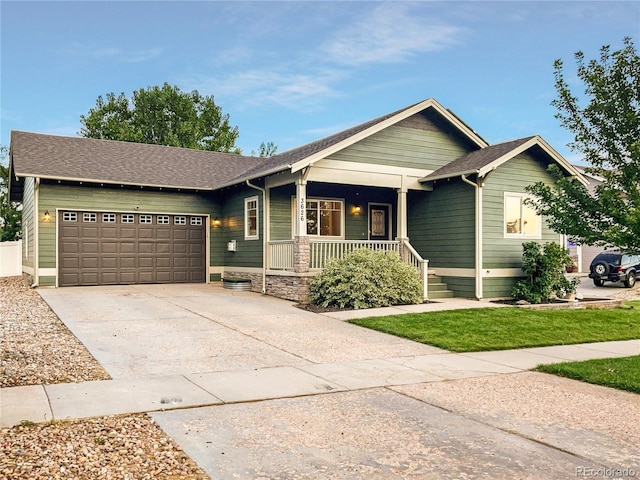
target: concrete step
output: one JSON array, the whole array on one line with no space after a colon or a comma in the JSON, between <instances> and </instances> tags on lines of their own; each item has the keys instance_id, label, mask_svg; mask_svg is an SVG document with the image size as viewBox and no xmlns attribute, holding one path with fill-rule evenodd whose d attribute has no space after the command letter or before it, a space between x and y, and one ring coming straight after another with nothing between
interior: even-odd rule
<instances>
[{"instance_id":1,"label":"concrete step","mask_svg":"<svg viewBox=\"0 0 640 480\"><path fill-rule=\"evenodd\" d=\"M430 292L437 291L444 291L448 290L448 285L442 282L434 283L429 282L428 285L428 289Z\"/></svg>"},{"instance_id":2,"label":"concrete step","mask_svg":"<svg viewBox=\"0 0 640 480\"><path fill-rule=\"evenodd\" d=\"M453 291L449 290L441 290L437 291L429 290L428 293L428 297L431 301L431 299L448 298L453 298L454 294Z\"/></svg>"}]
</instances>

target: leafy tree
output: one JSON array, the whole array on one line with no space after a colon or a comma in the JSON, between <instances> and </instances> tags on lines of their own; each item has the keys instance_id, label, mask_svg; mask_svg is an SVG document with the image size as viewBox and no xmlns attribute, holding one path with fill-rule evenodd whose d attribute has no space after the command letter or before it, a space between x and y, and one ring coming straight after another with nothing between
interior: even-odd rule
<instances>
[{"instance_id":1,"label":"leafy tree","mask_svg":"<svg viewBox=\"0 0 640 480\"><path fill-rule=\"evenodd\" d=\"M258 152L257 156L262 157L272 157L277 153L278 147L274 142L262 142L259 148L259 152ZM256 157L256 152L252 150L251 155Z\"/></svg>"},{"instance_id":2,"label":"leafy tree","mask_svg":"<svg viewBox=\"0 0 640 480\"><path fill-rule=\"evenodd\" d=\"M557 166L549 167L555 178L555 185L549 186L539 183L528 188L537 197L532 203L540 214L545 215L552 228L583 244L596 245L614 245L631 253L640 253L640 61L632 40L626 37L623 49L612 52L609 46L601 47L599 60L586 61L582 52L576 53L577 75L585 86L583 99L573 94L565 77L563 61L555 60L555 85L558 96L552 103L558 110L556 116L564 127L574 133L574 141L568 145L575 151L582 153L590 166L586 172L603 178L604 182L596 187L593 195L575 179L564 177ZM588 102L583 107L580 100Z\"/></svg>"},{"instance_id":3,"label":"leafy tree","mask_svg":"<svg viewBox=\"0 0 640 480\"><path fill-rule=\"evenodd\" d=\"M237 127L229 125L229 114L223 114L221 107L215 104L213 96L202 96L195 90L190 93L183 92L177 87L166 83L161 87L156 86L134 91L131 100L122 93L117 96L113 93L107 93L106 100L99 95L95 107L90 109L87 115L81 115L80 119L83 126L79 133L84 137L174 146L188 148L235 153L240 153L240 149L234 145L239 135Z\"/></svg>"},{"instance_id":4,"label":"leafy tree","mask_svg":"<svg viewBox=\"0 0 640 480\"><path fill-rule=\"evenodd\" d=\"M10 202L8 193L9 177L10 173L9 168L6 164L8 150L6 146L0 146L0 241L12 241L20 239L22 231L21 220L21 210L19 210L19 205L15 202Z\"/></svg>"}]
</instances>

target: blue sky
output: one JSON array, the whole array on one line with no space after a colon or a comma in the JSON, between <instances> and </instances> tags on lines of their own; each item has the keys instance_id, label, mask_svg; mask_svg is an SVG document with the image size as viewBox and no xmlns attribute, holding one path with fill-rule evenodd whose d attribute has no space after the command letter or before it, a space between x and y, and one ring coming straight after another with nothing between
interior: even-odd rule
<instances>
[{"instance_id":1,"label":"blue sky","mask_svg":"<svg viewBox=\"0 0 640 480\"><path fill-rule=\"evenodd\" d=\"M580 161L566 146L572 135L560 127L550 103L554 96L553 61L561 57L576 89L583 87L575 76L574 52L582 50L588 59L597 57L602 44L621 49L623 36L631 36L638 47L640 40L640 1L403 2L329 1L243 2L97 1L0 1L1 28L0 145L9 145L11 129L75 136L81 127L79 117L95 105L97 97L110 92L131 94L134 90L167 82L185 91L197 90L204 95L212 95L241 133L237 143L247 155L264 141L273 141L281 152L431 97L453 111L491 144L538 133L570 161Z\"/></svg>"}]
</instances>

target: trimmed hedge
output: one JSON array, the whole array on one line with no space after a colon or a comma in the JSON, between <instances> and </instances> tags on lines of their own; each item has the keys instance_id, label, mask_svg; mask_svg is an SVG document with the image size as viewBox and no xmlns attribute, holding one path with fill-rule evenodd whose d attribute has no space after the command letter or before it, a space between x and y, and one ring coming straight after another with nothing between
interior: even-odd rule
<instances>
[{"instance_id":1,"label":"trimmed hedge","mask_svg":"<svg viewBox=\"0 0 640 480\"><path fill-rule=\"evenodd\" d=\"M322 272L310 284L310 302L323 307L351 308L356 309L420 303L422 299L422 285L418 274L413 267L402 262L396 252L379 251L363 248L346 255L343 259L334 259L329 261Z\"/></svg>"}]
</instances>

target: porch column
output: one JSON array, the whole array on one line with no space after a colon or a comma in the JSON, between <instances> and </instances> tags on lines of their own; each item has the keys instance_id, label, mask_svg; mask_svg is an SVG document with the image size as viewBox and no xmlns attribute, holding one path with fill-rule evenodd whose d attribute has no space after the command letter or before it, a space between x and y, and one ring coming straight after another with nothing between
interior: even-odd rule
<instances>
[{"instance_id":1,"label":"porch column","mask_svg":"<svg viewBox=\"0 0 640 480\"><path fill-rule=\"evenodd\" d=\"M306 201L306 172L303 172L296 182L296 205L295 209L296 213L295 226L295 230L296 234L294 240L294 271L297 273L304 273L309 271L310 267L310 244L307 232Z\"/></svg>"},{"instance_id":2,"label":"porch column","mask_svg":"<svg viewBox=\"0 0 640 480\"><path fill-rule=\"evenodd\" d=\"M398 195L397 202L397 238L404 239L408 238L407 205L407 189L404 185L399 189L397 191Z\"/></svg>"}]
</instances>

